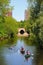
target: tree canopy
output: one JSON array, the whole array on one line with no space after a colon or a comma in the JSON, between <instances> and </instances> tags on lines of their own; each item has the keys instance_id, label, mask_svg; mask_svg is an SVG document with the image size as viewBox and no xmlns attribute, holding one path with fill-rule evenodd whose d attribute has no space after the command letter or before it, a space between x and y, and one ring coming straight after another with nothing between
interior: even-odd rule
<instances>
[{"instance_id":1,"label":"tree canopy","mask_svg":"<svg viewBox=\"0 0 43 65\"><path fill-rule=\"evenodd\" d=\"M1 21L5 22L4 21L4 17L6 16L6 14L8 11L10 7L9 5L10 1L11 0L0 0L0 17Z\"/></svg>"}]
</instances>

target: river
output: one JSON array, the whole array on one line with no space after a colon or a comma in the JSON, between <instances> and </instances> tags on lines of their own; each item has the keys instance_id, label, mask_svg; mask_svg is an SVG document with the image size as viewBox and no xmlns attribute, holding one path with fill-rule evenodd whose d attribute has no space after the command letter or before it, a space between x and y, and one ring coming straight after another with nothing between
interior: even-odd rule
<instances>
[{"instance_id":1,"label":"river","mask_svg":"<svg viewBox=\"0 0 43 65\"><path fill-rule=\"evenodd\" d=\"M4 40L3 42L0 42L0 65L43 65L43 50L41 50L37 47L39 46L34 45L30 45L27 41L26 43L24 39L20 39L20 38L15 41L17 42L13 41L9 40L11 41L8 40L5 44ZM29 58L27 59L29 60L25 59L25 54L21 54L20 51L21 47L24 47L25 51L30 50L28 51L32 54Z\"/></svg>"}]
</instances>

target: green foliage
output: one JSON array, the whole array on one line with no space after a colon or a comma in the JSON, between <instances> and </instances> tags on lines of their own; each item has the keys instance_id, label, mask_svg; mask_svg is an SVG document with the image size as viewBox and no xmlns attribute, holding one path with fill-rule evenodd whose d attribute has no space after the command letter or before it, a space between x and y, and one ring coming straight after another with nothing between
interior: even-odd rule
<instances>
[{"instance_id":1,"label":"green foliage","mask_svg":"<svg viewBox=\"0 0 43 65\"><path fill-rule=\"evenodd\" d=\"M31 46L32 45L38 45L38 43L36 37L33 33L30 33L30 36L25 38L24 39L24 40L26 44Z\"/></svg>"},{"instance_id":2,"label":"green foliage","mask_svg":"<svg viewBox=\"0 0 43 65\"><path fill-rule=\"evenodd\" d=\"M27 30L25 31L31 32L31 26L33 25L31 25L29 20L24 22L24 28Z\"/></svg>"},{"instance_id":3,"label":"green foliage","mask_svg":"<svg viewBox=\"0 0 43 65\"><path fill-rule=\"evenodd\" d=\"M31 11L31 14L30 15L31 15L31 19L34 21L39 17L40 9L41 9L41 5L43 3L43 0L35 0L34 1L32 0L30 2L32 2L33 4L31 5L30 10ZM29 0L28 0L28 3L29 3ZM31 3L30 4L31 4Z\"/></svg>"},{"instance_id":4,"label":"green foliage","mask_svg":"<svg viewBox=\"0 0 43 65\"><path fill-rule=\"evenodd\" d=\"M39 21L40 19L40 31L39 36L42 41L43 41L43 17L40 17Z\"/></svg>"},{"instance_id":5,"label":"green foliage","mask_svg":"<svg viewBox=\"0 0 43 65\"><path fill-rule=\"evenodd\" d=\"M17 24L16 20L11 17L6 17L5 20L6 21L5 24L8 28L13 29L11 30L15 32L15 29L17 32L16 28L17 30Z\"/></svg>"},{"instance_id":6,"label":"green foliage","mask_svg":"<svg viewBox=\"0 0 43 65\"><path fill-rule=\"evenodd\" d=\"M9 7L10 0L2 0L4 1L0 0L0 17L1 21L0 22L5 22L5 17L7 12L8 13L9 8L10 10L10 5Z\"/></svg>"},{"instance_id":7,"label":"green foliage","mask_svg":"<svg viewBox=\"0 0 43 65\"><path fill-rule=\"evenodd\" d=\"M5 21L4 23L0 23L0 36L1 36L9 35L9 37L12 32L14 35L15 36L17 32L17 24L16 20L11 17L7 17L6 16Z\"/></svg>"},{"instance_id":8,"label":"green foliage","mask_svg":"<svg viewBox=\"0 0 43 65\"><path fill-rule=\"evenodd\" d=\"M28 5L30 1L31 6L30 9L30 19L31 29L30 27L31 31L30 33L32 33L34 37L35 34L35 38L34 38L30 36L30 38L28 38L34 41L32 42L36 41L35 42L42 45L43 47L43 0L33 0L35 1L31 0L31 1L28 0ZM29 29L28 26L27 28ZM33 3L33 4L32 5L32 3ZM33 40L33 39L34 39L35 40Z\"/></svg>"},{"instance_id":9,"label":"green foliage","mask_svg":"<svg viewBox=\"0 0 43 65\"><path fill-rule=\"evenodd\" d=\"M19 23L18 21L18 26L19 28L23 28L24 26L24 21L20 21Z\"/></svg>"}]
</instances>

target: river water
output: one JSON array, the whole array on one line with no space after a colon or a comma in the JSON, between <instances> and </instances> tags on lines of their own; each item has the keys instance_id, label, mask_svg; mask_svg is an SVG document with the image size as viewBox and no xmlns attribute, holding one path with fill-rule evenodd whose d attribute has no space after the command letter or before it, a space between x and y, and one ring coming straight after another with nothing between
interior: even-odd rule
<instances>
[{"instance_id":1,"label":"river water","mask_svg":"<svg viewBox=\"0 0 43 65\"><path fill-rule=\"evenodd\" d=\"M39 46L34 45L30 45L27 41L26 43L24 39L17 39L16 42L14 41L9 40L11 41L8 40L5 44L4 40L3 42L0 42L0 65L43 65L43 50L41 50L37 47ZM30 50L28 51L32 54L31 55L28 59L29 60L25 59L25 53L24 55L20 53L21 46L22 47L24 47L25 51L28 50Z\"/></svg>"}]
</instances>

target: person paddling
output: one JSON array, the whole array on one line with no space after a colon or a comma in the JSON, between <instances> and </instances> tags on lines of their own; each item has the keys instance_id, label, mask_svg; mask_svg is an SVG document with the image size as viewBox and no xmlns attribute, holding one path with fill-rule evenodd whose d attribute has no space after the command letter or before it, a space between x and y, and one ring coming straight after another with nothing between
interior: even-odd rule
<instances>
[{"instance_id":1,"label":"person paddling","mask_svg":"<svg viewBox=\"0 0 43 65\"><path fill-rule=\"evenodd\" d=\"M30 55L30 53L27 49L26 54L29 55Z\"/></svg>"},{"instance_id":2,"label":"person paddling","mask_svg":"<svg viewBox=\"0 0 43 65\"><path fill-rule=\"evenodd\" d=\"M20 51L23 55L25 52L25 51L23 47L22 46Z\"/></svg>"},{"instance_id":3,"label":"person paddling","mask_svg":"<svg viewBox=\"0 0 43 65\"><path fill-rule=\"evenodd\" d=\"M31 55L29 51L27 50L25 55L25 59L28 59Z\"/></svg>"}]
</instances>

